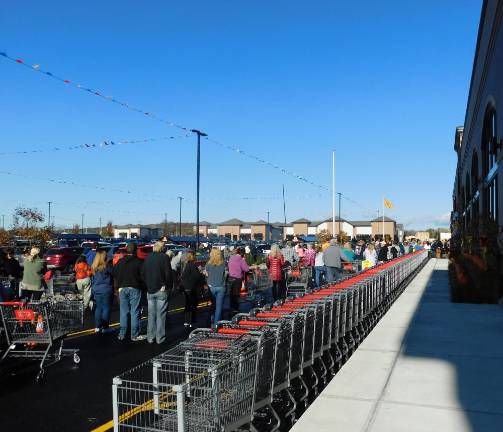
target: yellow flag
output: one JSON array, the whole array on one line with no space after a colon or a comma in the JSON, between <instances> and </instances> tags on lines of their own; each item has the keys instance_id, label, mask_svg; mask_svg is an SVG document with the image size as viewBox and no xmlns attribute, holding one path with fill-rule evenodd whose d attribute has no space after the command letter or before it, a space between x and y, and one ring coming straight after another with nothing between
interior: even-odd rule
<instances>
[{"instance_id":1,"label":"yellow flag","mask_svg":"<svg viewBox=\"0 0 503 432\"><path fill-rule=\"evenodd\" d=\"M392 202L386 199L384 199L384 206L389 209L392 209L394 206Z\"/></svg>"}]
</instances>

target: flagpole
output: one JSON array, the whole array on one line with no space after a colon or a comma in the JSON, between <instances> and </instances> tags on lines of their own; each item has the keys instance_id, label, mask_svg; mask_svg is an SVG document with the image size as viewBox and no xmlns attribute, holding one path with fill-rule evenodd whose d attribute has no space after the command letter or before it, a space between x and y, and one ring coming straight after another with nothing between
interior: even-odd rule
<instances>
[{"instance_id":1,"label":"flagpole","mask_svg":"<svg viewBox=\"0 0 503 432\"><path fill-rule=\"evenodd\" d=\"M332 237L335 238L335 150L333 150L332 155Z\"/></svg>"},{"instance_id":2,"label":"flagpole","mask_svg":"<svg viewBox=\"0 0 503 432\"><path fill-rule=\"evenodd\" d=\"M384 212L384 195L382 198L382 209L383 207L382 216L382 240L385 241L384 223L384 217L385 219Z\"/></svg>"}]
</instances>

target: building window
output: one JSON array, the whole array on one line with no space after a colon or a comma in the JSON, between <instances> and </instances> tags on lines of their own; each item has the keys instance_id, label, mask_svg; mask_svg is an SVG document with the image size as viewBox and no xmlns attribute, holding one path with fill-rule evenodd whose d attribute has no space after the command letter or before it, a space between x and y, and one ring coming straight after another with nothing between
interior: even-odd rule
<instances>
[{"instance_id":1,"label":"building window","mask_svg":"<svg viewBox=\"0 0 503 432\"><path fill-rule=\"evenodd\" d=\"M491 220L498 221L498 205L497 182L497 176L494 177L490 182L487 187L488 216Z\"/></svg>"},{"instance_id":2,"label":"building window","mask_svg":"<svg viewBox=\"0 0 503 432\"><path fill-rule=\"evenodd\" d=\"M490 107L486 112L484 119L482 142L483 161L482 166L482 177L484 181L483 202L484 214L488 219L497 220L497 199L498 191L496 171L497 171L497 150L496 146L497 138L497 131L496 112L494 108Z\"/></svg>"}]
</instances>

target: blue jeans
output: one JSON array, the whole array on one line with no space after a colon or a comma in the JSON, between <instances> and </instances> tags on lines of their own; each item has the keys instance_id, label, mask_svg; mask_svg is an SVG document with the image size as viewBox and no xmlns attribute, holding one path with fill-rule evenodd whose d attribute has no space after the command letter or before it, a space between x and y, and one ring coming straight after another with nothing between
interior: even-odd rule
<instances>
[{"instance_id":1,"label":"blue jeans","mask_svg":"<svg viewBox=\"0 0 503 432\"><path fill-rule=\"evenodd\" d=\"M333 267L325 266L326 275L326 279L327 283L332 283L337 281L340 277L340 269L336 267Z\"/></svg>"},{"instance_id":2,"label":"blue jeans","mask_svg":"<svg viewBox=\"0 0 503 432\"><path fill-rule=\"evenodd\" d=\"M212 322L213 325L217 324L221 319L222 315L223 306L225 295L225 287L221 286L223 287L209 287L210 290L212 294L215 298L215 311L214 316Z\"/></svg>"},{"instance_id":3,"label":"blue jeans","mask_svg":"<svg viewBox=\"0 0 503 432\"><path fill-rule=\"evenodd\" d=\"M93 295L96 303L95 316L95 327L97 328L104 329L108 328L110 320L111 308L112 303L113 299L113 293L112 291L108 293L98 293L94 292Z\"/></svg>"},{"instance_id":4,"label":"blue jeans","mask_svg":"<svg viewBox=\"0 0 503 432\"><path fill-rule=\"evenodd\" d=\"M164 343L166 336L166 319L168 307L168 295L167 291L159 291L153 294L149 293L147 294L148 304L148 322L147 339L150 343L155 340L159 344Z\"/></svg>"},{"instance_id":5,"label":"blue jeans","mask_svg":"<svg viewBox=\"0 0 503 432\"><path fill-rule=\"evenodd\" d=\"M325 266L316 266L314 267L315 273L315 282L317 287L321 286L321 277L322 275L325 271Z\"/></svg>"},{"instance_id":6,"label":"blue jeans","mask_svg":"<svg viewBox=\"0 0 503 432\"><path fill-rule=\"evenodd\" d=\"M140 316L141 290L133 287L122 287L119 294L120 304L120 330L119 334L121 337L125 337L128 325L128 315L131 314L131 337L134 338L139 336L140 328Z\"/></svg>"}]
</instances>

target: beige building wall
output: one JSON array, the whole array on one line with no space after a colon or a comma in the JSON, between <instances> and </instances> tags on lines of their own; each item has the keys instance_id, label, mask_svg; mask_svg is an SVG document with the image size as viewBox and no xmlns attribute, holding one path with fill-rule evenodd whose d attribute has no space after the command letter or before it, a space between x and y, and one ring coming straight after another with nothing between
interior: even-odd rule
<instances>
[{"instance_id":1,"label":"beige building wall","mask_svg":"<svg viewBox=\"0 0 503 432\"><path fill-rule=\"evenodd\" d=\"M309 223L294 223L293 226L294 235L297 236L301 235L303 236L308 234Z\"/></svg>"},{"instance_id":2,"label":"beige building wall","mask_svg":"<svg viewBox=\"0 0 503 432\"><path fill-rule=\"evenodd\" d=\"M256 238L256 234L262 235L261 239L264 240L265 240L267 239L266 235L267 231L267 225L251 225L251 235L252 239L255 239Z\"/></svg>"},{"instance_id":3,"label":"beige building wall","mask_svg":"<svg viewBox=\"0 0 503 432\"><path fill-rule=\"evenodd\" d=\"M239 240L240 238L240 225L220 225L222 226L218 226L218 236L223 236L221 237L229 236L230 234L230 238Z\"/></svg>"},{"instance_id":4,"label":"beige building wall","mask_svg":"<svg viewBox=\"0 0 503 432\"><path fill-rule=\"evenodd\" d=\"M392 239L394 238L396 231L396 222L386 221L384 223L384 233L385 237L388 236ZM381 237L383 233L383 223L382 221L376 222L378 221L373 221L371 222L372 230L372 236L374 237L378 236Z\"/></svg>"}]
</instances>

